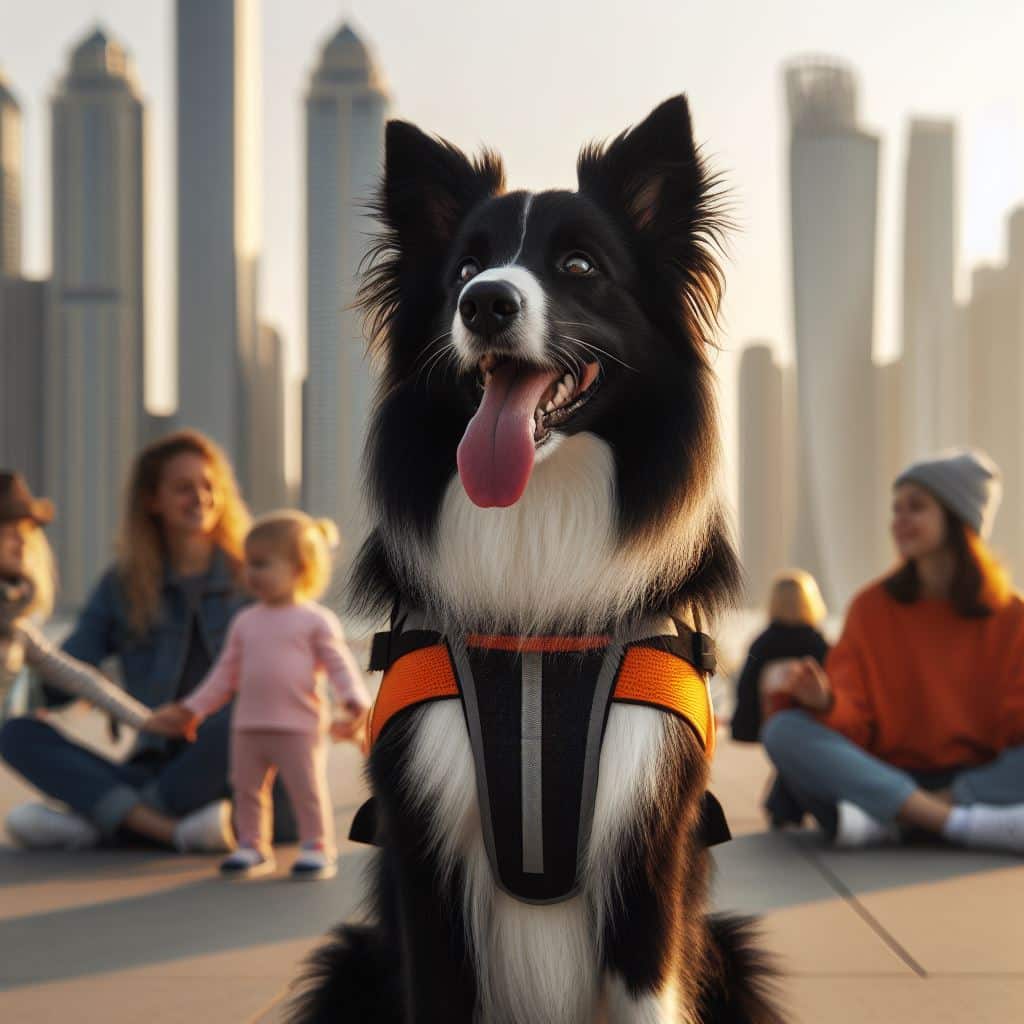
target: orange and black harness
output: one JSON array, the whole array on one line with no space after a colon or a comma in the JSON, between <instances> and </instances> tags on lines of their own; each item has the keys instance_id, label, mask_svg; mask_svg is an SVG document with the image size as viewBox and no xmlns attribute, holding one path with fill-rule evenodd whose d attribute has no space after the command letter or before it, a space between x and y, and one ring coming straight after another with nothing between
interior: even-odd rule
<instances>
[{"instance_id":1,"label":"orange and black harness","mask_svg":"<svg viewBox=\"0 0 1024 1024\"><path fill-rule=\"evenodd\" d=\"M691 727L709 760L715 749L715 720L707 681L716 666L712 639L675 619L657 620L625 639L608 636L444 636L418 613L399 615L396 609L391 631L375 635L369 668L385 672L369 721L367 745L371 750L410 710L438 700L460 700L472 748L485 847L498 885L519 900L536 903L560 902L578 891L592 825L602 742L611 702L646 705L681 718ZM729 838L718 801L706 793L702 819L703 836L708 844ZM351 837L369 841L376 828L370 807L356 816Z\"/></svg>"}]
</instances>

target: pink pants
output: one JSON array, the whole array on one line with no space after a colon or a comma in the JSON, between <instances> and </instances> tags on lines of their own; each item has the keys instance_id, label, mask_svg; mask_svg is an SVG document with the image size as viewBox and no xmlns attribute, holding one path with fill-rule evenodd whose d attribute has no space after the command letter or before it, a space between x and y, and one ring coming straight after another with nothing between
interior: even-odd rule
<instances>
[{"instance_id":1,"label":"pink pants","mask_svg":"<svg viewBox=\"0 0 1024 1024\"><path fill-rule=\"evenodd\" d=\"M302 845L320 844L329 855L335 851L334 822L326 775L326 742L321 735L275 730L244 730L231 731L231 774L239 846L269 851L271 839L271 790L278 771L293 806Z\"/></svg>"}]
</instances>

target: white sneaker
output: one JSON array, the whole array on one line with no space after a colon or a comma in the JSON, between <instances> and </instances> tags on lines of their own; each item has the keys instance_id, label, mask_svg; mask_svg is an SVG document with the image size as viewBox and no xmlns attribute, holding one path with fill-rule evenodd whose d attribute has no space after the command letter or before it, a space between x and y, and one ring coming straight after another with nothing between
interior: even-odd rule
<instances>
[{"instance_id":1,"label":"white sneaker","mask_svg":"<svg viewBox=\"0 0 1024 1024\"><path fill-rule=\"evenodd\" d=\"M6 831L20 846L30 849L51 849L78 850L94 847L100 842L101 834L91 823L73 812L59 810L40 803L26 803L12 809L6 817Z\"/></svg>"},{"instance_id":2,"label":"white sneaker","mask_svg":"<svg viewBox=\"0 0 1024 1024\"><path fill-rule=\"evenodd\" d=\"M173 843L178 852L211 853L220 853L232 851L236 845L231 823L231 803L226 800L213 802L181 819L175 827Z\"/></svg>"},{"instance_id":3,"label":"white sneaker","mask_svg":"<svg viewBox=\"0 0 1024 1024\"><path fill-rule=\"evenodd\" d=\"M275 861L271 855L265 855L258 850L246 846L237 850L221 862L219 870L223 877L237 879L248 879L271 873L275 870Z\"/></svg>"},{"instance_id":4,"label":"white sneaker","mask_svg":"<svg viewBox=\"0 0 1024 1024\"><path fill-rule=\"evenodd\" d=\"M336 856L327 854L323 849L316 847L302 849L299 856L293 864L291 871L291 878L299 880L314 880L333 878L337 871Z\"/></svg>"},{"instance_id":5,"label":"white sneaker","mask_svg":"<svg viewBox=\"0 0 1024 1024\"><path fill-rule=\"evenodd\" d=\"M838 820L834 845L839 848L852 849L898 843L900 839L899 828L894 824L886 825L869 815L857 805L846 801L840 801L837 807Z\"/></svg>"}]
</instances>

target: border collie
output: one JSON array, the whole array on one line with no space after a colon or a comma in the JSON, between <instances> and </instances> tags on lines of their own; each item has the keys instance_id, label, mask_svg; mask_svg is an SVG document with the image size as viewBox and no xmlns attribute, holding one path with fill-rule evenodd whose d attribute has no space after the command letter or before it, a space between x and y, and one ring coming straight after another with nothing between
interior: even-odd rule
<instances>
[{"instance_id":1,"label":"border collie","mask_svg":"<svg viewBox=\"0 0 1024 1024\"><path fill-rule=\"evenodd\" d=\"M584 147L578 161L578 191L506 192L501 159L486 150L477 160L405 122L388 123L384 180L375 210L384 228L369 257L361 292L381 376L364 462L375 528L356 562L351 588L358 612L403 620L408 613L440 637L636 637L650 621L699 625L735 597L740 573L719 494L716 404L709 360L723 280L716 256L723 227L720 191L694 144L687 101L676 96L608 144ZM537 717L561 730L538 757L536 804L509 833L504 820L528 800L527 657L505 650L478 662L477 695L488 711L494 750L512 747L513 775L482 775L465 699L421 703L402 712L374 745L368 762L381 851L375 867L374 927L343 926L313 961L292 1020L514 1024L777 1022L781 1019L767 992L772 972L752 943L746 922L706 915L708 857L697 833L708 771L704 749L688 722L653 706L615 702L602 711L593 799L583 829L573 798L552 807L559 774L572 775L576 726L571 699ZM533 861L555 863L569 842L579 876L555 898L529 898ZM536 706L570 692L587 659L569 656L556 665ZM495 867L511 843L525 873L522 891L512 891ZM492 802L481 812L480 790L489 778Z\"/></svg>"}]
</instances>

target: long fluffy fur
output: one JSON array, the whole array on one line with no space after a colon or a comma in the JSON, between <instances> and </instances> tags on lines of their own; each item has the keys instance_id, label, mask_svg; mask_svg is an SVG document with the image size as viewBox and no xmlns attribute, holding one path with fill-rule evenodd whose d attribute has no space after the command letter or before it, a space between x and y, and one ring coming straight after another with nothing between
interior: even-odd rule
<instances>
[{"instance_id":1,"label":"long fluffy fur","mask_svg":"<svg viewBox=\"0 0 1024 1024\"><path fill-rule=\"evenodd\" d=\"M501 161L490 152L473 162L454 147L399 122L388 125L387 171L376 210L385 228L369 257L361 293L382 372L364 462L376 528L357 560L351 589L360 613L382 613L397 601L427 609L445 632L620 632L651 614L713 614L735 596L741 577L720 495L714 380L708 358L724 281L716 256L725 222L720 190L694 146L686 101L678 96L606 146L588 146L579 157L579 193L505 194ZM374 894L380 930L340 929L310 967L291 1019L302 1024L329 1020L475 1024L583 1024L601 1011L615 1024L779 1024L769 990L770 971L743 922L705 917L708 859L696 836L708 765L689 725L650 707L614 705L607 716L593 822L579 892L561 903L539 906L520 902L498 889L484 848L472 753L460 705L441 700L407 713L380 736L368 764L384 840ZM483 273L538 288L512 344L512 358L574 369L595 358L601 365L601 386L540 450L522 498L508 508L479 509L470 502L456 472L455 451L480 398L470 373L481 340L459 323L459 268L468 252ZM582 232L606 262L600 284L590 289L559 275L542 240Z\"/></svg>"}]
</instances>

